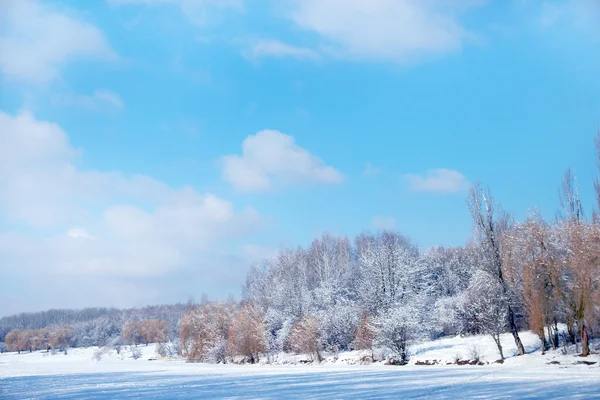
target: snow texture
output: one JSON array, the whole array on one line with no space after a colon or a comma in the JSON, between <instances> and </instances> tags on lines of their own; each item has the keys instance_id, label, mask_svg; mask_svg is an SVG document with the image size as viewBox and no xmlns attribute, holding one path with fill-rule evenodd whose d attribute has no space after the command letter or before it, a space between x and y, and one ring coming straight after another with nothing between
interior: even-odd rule
<instances>
[{"instance_id":1,"label":"snow texture","mask_svg":"<svg viewBox=\"0 0 600 400\"><path fill-rule=\"evenodd\" d=\"M596 353L584 360L596 363L590 366L578 364L582 359L574 355L564 355L557 351L541 355L536 346L537 336L524 332L522 336L529 354L521 357L512 356L515 350L509 334L501 336L508 358L503 365L490 363L497 358L495 345L490 336L454 337L427 342L411 347L412 357L409 365L398 367L385 365L381 362L368 365L356 365L366 353L361 351L330 354L321 365L290 364L302 360L301 356L281 355L276 362L284 365L251 365L186 363L179 359L162 359L155 354L155 346L138 346L143 356L137 360L131 359L131 351L128 347L118 354L113 350L104 352L99 348L70 349L68 355L42 352L0 354L0 399L72 399L77 398L100 399L125 398L313 398L529 398L600 398L600 358ZM467 359L475 346L478 350L483 361L490 364L475 366L446 365L456 358ZM432 366L415 365L426 360L438 360L440 364Z\"/></svg>"}]
</instances>

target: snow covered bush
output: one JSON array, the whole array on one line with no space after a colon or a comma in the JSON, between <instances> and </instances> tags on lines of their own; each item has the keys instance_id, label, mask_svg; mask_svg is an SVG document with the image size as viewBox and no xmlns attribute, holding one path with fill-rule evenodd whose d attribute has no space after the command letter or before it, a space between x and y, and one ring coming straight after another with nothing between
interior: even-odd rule
<instances>
[{"instance_id":1,"label":"snow covered bush","mask_svg":"<svg viewBox=\"0 0 600 400\"><path fill-rule=\"evenodd\" d=\"M501 359L504 359L503 349L500 340L500 335L505 332L508 324L508 310L506 305L508 301L499 283L494 279L485 271L479 271L474 276L468 289L463 308L469 317L474 329L481 333L490 334L497 346Z\"/></svg>"},{"instance_id":2,"label":"snow covered bush","mask_svg":"<svg viewBox=\"0 0 600 400\"><path fill-rule=\"evenodd\" d=\"M399 305L392 308L378 317L375 321L376 331L376 343L389 349L398 357L401 363L407 363L409 359L408 345L413 341L419 337L421 325L419 318L419 311L416 307L408 305Z\"/></svg>"},{"instance_id":3,"label":"snow covered bush","mask_svg":"<svg viewBox=\"0 0 600 400\"><path fill-rule=\"evenodd\" d=\"M348 350L352 341L354 340L360 319L359 308L354 304L349 302L345 304L338 304L332 307L317 313L319 321L320 329L326 349L334 352Z\"/></svg>"},{"instance_id":4,"label":"snow covered bush","mask_svg":"<svg viewBox=\"0 0 600 400\"><path fill-rule=\"evenodd\" d=\"M171 357L175 357L179 354L179 350L178 346L176 342L168 342L164 343L157 343L156 346L156 353L162 357L165 358Z\"/></svg>"},{"instance_id":5,"label":"snow covered bush","mask_svg":"<svg viewBox=\"0 0 600 400\"><path fill-rule=\"evenodd\" d=\"M142 357L142 355L141 350L137 347L130 346L131 356L134 360L136 360Z\"/></svg>"},{"instance_id":6,"label":"snow covered bush","mask_svg":"<svg viewBox=\"0 0 600 400\"><path fill-rule=\"evenodd\" d=\"M441 334L446 335L455 335L463 333L466 333L461 313L461 310L464 304L464 295L463 293L450 297L445 297L438 299L434 305L434 309L432 315L436 330Z\"/></svg>"}]
</instances>

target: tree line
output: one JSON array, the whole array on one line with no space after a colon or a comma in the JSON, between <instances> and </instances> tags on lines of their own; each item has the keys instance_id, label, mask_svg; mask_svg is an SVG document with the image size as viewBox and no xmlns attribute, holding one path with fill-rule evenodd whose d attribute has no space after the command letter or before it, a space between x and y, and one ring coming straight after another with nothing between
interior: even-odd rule
<instances>
[{"instance_id":1,"label":"tree line","mask_svg":"<svg viewBox=\"0 0 600 400\"><path fill-rule=\"evenodd\" d=\"M541 352L572 344L583 357L590 354L589 338L600 333L600 133L596 141L598 176L594 183L597 203L592 217L586 218L574 173L569 169L565 172L559 191L559 212L554 220L548 221L534 210L525 221L517 221L496 202L490 190L477 183L471 188L467 201L474 227L474 236L467 245L453 248L438 247L422 251L405 236L396 232L363 233L352 239L324 234L306 248L282 249L276 257L250 269L243 287L242 305L213 304L190 311L181 321L180 342L182 354L193 360L221 362L236 355L255 363L260 354L268 356L284 351L309 354L319 361L323 352L381 347L389 349L402 364L408 361L410 343L420 339L459 334L489 334L494 338L501 359L505 357L500 338L501 333L511 332L519 356L526 353L518 332L527 328L539 335Z\"/></svg>"},{"instance_id":2,"label":"tree line","mask_svg":"<svg viewBox=\"0 0 600 400\"><path fill-rule=\"evenodd\" d=\"M518 332L528 328L539 336L541 352L571 345L582 357L590 354L590 339L600 334L600 133L596 140L598 176L593 183L597 203L591 216L585 213L574 172L569 169L564 173L558 196L559 211L553 220L547 220L534 210L524 221L517 221L495 200L490 190L479 183L472 186L467 199L475 234L465 246L421 249L407 237L393 230L361 234L353 238L324 234L306 247L279 250L277 256L251 268L244 281L242 301L189 303L119 312L111 309L95 309L84 312L90 319L72 324L76 345L97 344L120 340L135 344L167 340L177 344L178 352L191 361L222 362L238 359L253 363L283 352L309 354L314 360L321 361L323 353L357 349L387 349L395 362L406 363L410 356L410 344L419 340L447 335L489 334L495 340L501 360L505 355L499 336L504 333L512 334L518 354L526 353ZM58 319L52 316L26 314L0 319L0 330L18 323L39 324L39 318ZM74 318L85 318L76 312ZM65 311L56 315L72 315Z\"/></svg>"},{"instance_id":3,"label":"tree line","mask_svg":"<svg viewBox=\"0 0 600 400\"><path fill-rule=\"evenodd\" d=\"M121 310L113 308L87 308L79 310L57 309L32 313L23 313L0 318L0 343L4 343L8 351L38 350L57 347L50 339L55 331L64 330L68 331L66 343L60 348L69 347L111 346L116 348L124 344L136 344L156 342L176 341L179 335L179 321L186 312L193 307L191 303L185 304L180 303L171 305L159 305Z\"/></svg>"}]
</instances>

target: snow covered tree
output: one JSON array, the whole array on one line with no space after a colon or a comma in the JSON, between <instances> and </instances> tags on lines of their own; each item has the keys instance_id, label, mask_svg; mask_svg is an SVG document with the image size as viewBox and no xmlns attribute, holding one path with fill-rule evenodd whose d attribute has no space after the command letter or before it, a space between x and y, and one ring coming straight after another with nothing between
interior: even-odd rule
<instances>
[{"instance_id":1,"label":"snow covered tree","mask_svg":"<svg viewBox=\"0 0 600 400\"><path fill-rule=\"evenodd\" d=\"M508 224L508 217L495 202L490 190L484 190L480 184L476 184L471 188L469 196L468 204L472 217L475 229L482 247L484 256L482 266L497 283L501 286L503 295L508 316L508 324L516 345L519 355L525 354L525 349L519 336L518 329L515 319L515 312L510 297L511 291L504 276L502 253L502 235L506 231Z\"/></svg>"},{"instance_id":2,"label":"snow covered tree","mask_svg":"<svg viewBox=\"0 0 600 400\"><path fill-rule=\"evenodd\" d=\"M419 337L421 331L420 310L413 305L403 304L399 304L389 309L375 320L375 324L376 343L389 349L399 358L399 362L403 364L407 363L410 357L408 346L411 342Z\"/></svg>"},{"instance_id":3,"label":"snow covered tree","mask_svg":"<svg viewBox=\"0 0 600 400\"><path fill-rule=\"evenodd\" d=\"M352 341L354 340L358 326L360 317L359 308L355 303L347 300L342 297L336 304L323 309L315 313L319 321L319 329L323 336L324 343L326 348L336 352L340 350L348 350Z\"/></svg>"},{"instance_id":4,"label":"snow covered tree","mask_svg":"<svg viewBox=\"0 0 600 400\"><path fill-rule=\"evenodd\" d=\"M467 313L471 315L476 327L479 332L491 335L497 346L501 359L504 359L503 349L500 340L500 335L505 332L508 321L508 309L505 304L510 300L505 298L505 293L500 283L492 276L488 272L482 271L478 271L474 276L467 291L465 302L463 306Z\"/></svg>"},{"instance_id":5,"label":"snow covered tree","mask_svg":"<svg viewBox=\"0 0 600 400\"><path fill-rule=\"evenodd\" d=\"M397 302L402 302L405 297L414 291L418 279L419 255L418 250L405 237L394 232L385 231L375 236L364 235L359 242L359 283L358 292L361 300L371 313L376 313L380 310L385 310Z\"/></svg>"}]
</instances>

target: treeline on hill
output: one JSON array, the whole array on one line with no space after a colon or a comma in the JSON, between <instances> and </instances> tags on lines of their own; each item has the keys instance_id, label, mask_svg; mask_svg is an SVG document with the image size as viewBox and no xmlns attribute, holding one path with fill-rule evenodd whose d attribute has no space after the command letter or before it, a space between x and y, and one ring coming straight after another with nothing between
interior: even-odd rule
<instances>
[{"instance_id":1,"label":"treeline on hill","mask_svg":"<svg viewBox=\"0 0 600 400\"><path fill-rule=\"evenodd\" d=\"M136 344L155 342L176 341L179 335L179 320L193 306L189 301L188 304L161 305L121 310L113 308L88 308L77 310L55 309L41 312L25 313L0 318L0 340L9 351L28 351L51 348L63 351L69 347L110 346L117 348L124 344Z\"/></svg>"},{"instance_id":2,"label":"treeline on hill","mask_svg":"<svg viewBox=\"0 0 600 400\"><path fill-rule=\"evenodd\" d=\"M547 221L534 211L525 221L515 221L497 204L489 191L478 184L471 189L467 203L472 216L475 235L466 246L451 248L437 247L422 251L406 237L395 232L364 233L351 240L326 234L316 240L307 248L283 249L276 257L250 269L243 287L243 301L193 303L120 311L112 309L88 309L80 311L52 310L46 313L24 314L0 319L0 332L13 347L13 336L44 338L41 342L20 340L20 350L27 349L21 343L40 343L53 346L111 346L170 341L177 352L191 361L222 362L241 359L253 363L281 352L292 352L310 355L315 360L321 360L323 353L357 349L386 349L400 365L408 361L410 344L421 339L460 334L490 334L496 342L500 358L505 358L499 334L511 332L520 355L525 353L518 331L529 329L539 335L542 352L571 344L584 357L590 353L590 339L600 333L600 177L594 182L598 211L586 219L573 172L566 170L559 192L560 211L554 221ZM600 173L600 133L596 141L598 167Z\"/></svg>"}]
</instances>

